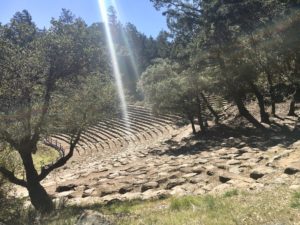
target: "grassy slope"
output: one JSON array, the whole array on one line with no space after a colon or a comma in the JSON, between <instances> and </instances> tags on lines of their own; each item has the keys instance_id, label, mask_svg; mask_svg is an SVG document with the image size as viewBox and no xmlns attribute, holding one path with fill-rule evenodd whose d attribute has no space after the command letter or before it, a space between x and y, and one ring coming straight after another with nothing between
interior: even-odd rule
<instances>
[{"instance_id":1,"label":"grassy slope","mask_svg":"<svg viewBox=\"0 0 300 225\"><path fill-rule=\"evenodd\" d=\"M33 155L33 159L35 167L39 170L40 170L41 166L49 164L52 162L55 162L59 156L59 153L54 149L50 147L46 146L42 144L39 144L37 153Z\"/></svg>"},{"instance_id":2,"label":"grassy slope","mask_svg":"<svg viewBox=\"0 0 300 225\"><path fill-rule=\"evenodd\" d=\"M300 192L293 192L284 187L257 192L239 192L235 190L216 196L207 195L199 196L187 196L179 198L172 198L161 200L144 202L140 201L117 203L106 206L94 205L86 208L74 207L68 207L59 211L56 215L44 220L43 224L52 225L74 224L79 214L85 209L91 209L99 211L107 215L111 215L112 220L121 225L135 225L140 224L155 225L194 225L229 225L233 224L250 225L257 225L262 224L266 225L273 224L300 224Z\"/></svg>"}]
</instances>

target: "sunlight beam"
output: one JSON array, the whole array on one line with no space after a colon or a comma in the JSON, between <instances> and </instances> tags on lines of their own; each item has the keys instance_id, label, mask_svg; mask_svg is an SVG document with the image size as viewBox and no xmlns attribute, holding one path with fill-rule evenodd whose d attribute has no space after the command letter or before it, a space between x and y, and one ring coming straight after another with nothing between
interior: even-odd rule
<instances>
[{"instance_id":1,"label":"sunlight beam","mask_svg":"<svg viewBox=\"0 0 300 225\"><path fill-rule=\"evenodd\" d=\"M128 118L127 104L126 101L125 96L122 79L119 64L117 58L115 44L114 46L111 30L109 25L109 21L107 13L107 7L105 3L105 0L98 0L101 17L103 22L107 39L109 51L112 62L113 69L113 73L115 78L118 91L118 93L121 104L122 115L126 123L126 127L129 127Z\"/></svg>"},{"instance_id":2,"label":"sunlight beam","mask_svg":"<svg viewBox=\"0 0 300 225\"><path fill-rule=\"evenodd\" d=\"M121 31L121 35L124 42L128 51L129 55L130 62L132 67L134 71L134 75L136 79L137 81L139 77L139 71L137 65L136 59L133 53L131 44L129 42L128 38L125 33L123 29ZM111 0L111 3L114 8L116 11L118 16L122 17L122 15L118 6L116 2L116 0Z\"/></svg>"}]
</instances>

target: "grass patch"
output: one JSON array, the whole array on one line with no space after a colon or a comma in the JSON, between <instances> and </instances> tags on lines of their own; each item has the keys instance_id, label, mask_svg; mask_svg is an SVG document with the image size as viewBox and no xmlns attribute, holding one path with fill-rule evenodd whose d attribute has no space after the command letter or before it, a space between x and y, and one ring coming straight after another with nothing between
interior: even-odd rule
<instances>
[{"instance_id":1,"label":"grass patch","mask_svg":"<svg viewBox=\"0 0 300 225\"><path fill-rule=\"evenodd\" d=\"M199 200L192 196L187 196L185 197L172 199L169 207L171 211L175 211L186 210L190 209L194 206L197 206L201 204L201 202Z\"/></svg>"},{"instance_id":2,"label":"grass patch","mask_svg":"<svg viewBox=\"0 0 300 225\"><path fill-rule=\"evenodd\" d=\"M299 208L300 210L300 192L295 192L292 196L291 207L294 208Z\"/></svg>"},{"instance_id":3,"label":"grass patch","mask_svg":"<svg viewBox=\"0 0 300 225\"><path fill-rule=\"evenodd\" d=\"M44 144L39 144L38 146L38 150L35 155L34 153L33 155L33 159L35 167L38 171L43 166L51 163L56 161L58 159L59 155L59 154L55 149L48 146L42 145Z\"/></svg>"},{"instance_id":4,"label":"grass patch","mask_svg":"<svg viewBox=\"0 0 300 225\"><path fill-rule=\"evenodd\" d=\"M83 207L79 206L70 206L61 209L52 215L42 219L40 225L73 225L84 210L88 209L98 211L110 217L117 225L235 225L239 224L244 225L276 224L295 225L300 224L300 192L293 192L286 187L277 187L275 188L258 192L240 192L233 190L220 195L185 196L178 198L171 198L153 201L141 201L141 200L122 202L117 202L107 205L103 205L97 204ZM33 224L25 222L21 224Z\"/></svg>"},{"instance_id":5,"label":"grass patch","mask_svg":"<svg viewBox=\"0 0 300 225\"><path fill-rule=\"evenodd\" d=\"M237 189L233 189L235 190L231 190L224 193L223 197L227 198L231 197L236 196L239 194Z\"/></svg>"}]
</instances>

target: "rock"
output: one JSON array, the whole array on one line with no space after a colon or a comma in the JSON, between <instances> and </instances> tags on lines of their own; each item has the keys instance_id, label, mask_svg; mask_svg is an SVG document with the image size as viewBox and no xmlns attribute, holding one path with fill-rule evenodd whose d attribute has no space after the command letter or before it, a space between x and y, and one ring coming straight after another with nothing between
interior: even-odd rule
<instances>
[{"instance_id":1,"label":"rock","mask_svg":"<svg viewBox=\"0 0 300 225\"><path fill-rule=\"evenodd\" d=\"M206 192L210 192L212 190L214 190L212 189L216 186L215 185L211 183L209 184L208 184L205 186L201 188Z\"/></svg>"},{"instance_id":2,"label":"rock","mask_svg":"<svg viewBox=\"0 0 300 225\"><path fill-rule=\"evenodd\" d=\"M108 186L104 186L100 187L100 197L107 196L105 195L110 195L118 192L119 190L119 188L118 187L110 186L106 185Z\"/></svg>"},{"instance_id":3,"label":"rock","mask_svg":"<svg viewBox=\"0 0 300 225\"><path fill-rule=\"evenodd\" d=\"M218 168L223 170L227 170L228 168L229 167L225 164L221 163L217 163L216 166Z\"/></svg>"},{"instance_id":4,"label":"rock","mask_svg":"<svg viewBox=\"0 0 300 225\"><path fill-rule=\"evenodd\" d=\"M182 177L187 179L193 177L197 175L197 173L189 173L182 176Z\"/></svg>"},{"instance_id":5,"label":"rock","mask_svg":"<svg viewBox=\"0 0 300 225\"><path fill-rule=\"evenodd\" d=\"M235 174L239 174L244 171L244 169L237 166L232 166L234 167L230 167L228 171Z\"/></svg>"},{"instance_id":6,"label":"rock","mask_svg":"<svg viewBox=\"0 0 300 225\"><path fill-rule=\"evenodd\" d=\"M242 148L246 146L247 144L244 142L240 142L238 145L239 148Z\"/></svg>"},{"instance_id":7,"label":"rock","mask_svg":"<svg viewBox=\"0 0 300 225\"><path fill-rule=\"evenodd\" d=\"M66 191L58 193L56 196L56 197L61 198L65 198L65 197L70 199L71 198L75 197L73 196L74 190L69 190L71 191Z\"/></svg>"},{"instance_id":8,"label":"rock","mask_svg":"<svg viewBox=\"0 0 300 225\"><path fill-rule=\"evenodd\" d=\"M184 190L181 186L177 186L171 189L173 190L171 191L170 192L171 195L175 195L177 197L183 196L187 194L186 190Z\"/></svg>"},{"instance_id":9,"label":"rock","mask_svg":"<svg viewBox=\"0 0 300 225\"><path fill-rule=\"evenodd\" d=\"M206 159L198 159L194 161L196 164L204 164L208 162L208 160Z\"/></svg>"},{"instance_id":10,"label":"rock","mask_svg":"<svg viewBox=\"0 0 300 225\"><path fill-rule=\"evenodd\" d=\"M136 180L132 183L135 185L140 185L144 184L148 182L148 180L144 179L138 179L140 180Z\"/></svg>"},{"instance_id":11,"label":"rock","mask_svg":"<svg viewBox=\"0 0 300 225\"><path fill-rule=\"evenodd\" d=\"M193 168L191 167L183 167L179 169L182 173L192 173L193 172Z\"/></svg>"},{"instance_id":12,"label":"rock","mask_svg":"<svg viewBox=\"0 0 300 225\"><path fill-rule=\"evenodd\" d=\"M219 178L220 182L225 183L231 180L232 178L228 176L224 175L220 175Z\"/></svg>"},{"instance_id":13,"label":"rock","mask_svg":"<svg viewBox=\"0 0 300 225\"><path fill-rule=\"evenodd\" d=\"M235 143L235 138L234 137L230 137L227 139L227 143L230 145L234 145Z\"/></svg>"},{"instance_id":14,"label":"rock","mask_svg":"<svg viewBox=\"0 0 300 225\"><path fill-rule=\"evenodd\" d=\"M112 173L107 176L108 179L114 179L120 175L119 172L114 172L116 173Z\"/></svg>"},{"instance_id":15,"label":"rock","mask_svg":"<svg viewBox=\"0 0 300 225\"><path fill-rule=\"evenodd\" d=\"M232 155L223 155L219 157L221 159L228 160L232 159Z\"/></svg>"},{"instance_id":16,"label":"rock","mask_svg":"<svg viewBox=\"0 0 300 225\"><path fill-rule=\"evenodd\" d=\"M169 179L175 179L179 178L180 174L181 173L176 172L178 173L174 173L169 176Z\"/></svg>"},{"instance_id":17,"label":"rock","mask_svg":"<svg viewBox=\"0 0 300 225\"><path fill-rule=\"evenodd\" d=\"M61 193L59 192L64 192L74 190L76 186L75 184L70 184L68 185L63 186L59 186L56 188L56 192Z\"/></svg>"},{"instance_id":18,"label":"rock","mask_svg":"<svg viewBox=\"0 0 300 225\"><path fill-rule=\"evenodd\" d=\"M226 162L228 163L226 164L231 165L238 165L242 163L238 160L230 160Z\"/></svg>"},{"instance_id":19,"label":"rock","mask_svg":"<svg viewBox=\"0 0 300 225\"><path fill-rule=\"evenodd\" d=\"M240 160L249 160L252 156L253 158L253 154L249 153L244 153L246 154L243 154L235 158L235 159Z\"/></svg>"},{"instance_id":20,"label":"rock","mask_svg":"<svg viewBox=\"0 0 300 225\"><path fill-rule=\"evenodd\" d=\"M199 174L203 172L204 170L205 169L201 166L196 166L192 168L192 172L195 173Z\"/></svg>"},{"instance_id":21,"label":"rock","mask_svg":"<svg viewBox=\"0 0 300 225\"><path fill-rule=\"evenodd\" d=\"M247 147L243 147L237 150L239 151L236 153L240 154L243 154L249 152L253 151L252 150L251 148L246 146Z\"/></svg>"},{"instance_id":22,"label":"rock","mask_svg":"<svg viewBox=\"0 0 300 225\"><path fill-rule=\"evenodd\" d=\"M98 168L98 172L104 172L108 171L108 169L101 166L99 167Z\"/></svg>"},{"instance_id":23,"label":"rock","mask_svg":"<svg viewBox=\"0 0 300 225\"><path fill-rule=\"evenodd\" d=\"M155 181L160 184L167 182L168 178L169 177L161 177L155 180Z\"/></svg>"},{"instance_id":24,"label":"rock","mask_svg":"<svg viewBox=\"0 0 300 225\"><path fill-rule=\"evenodd\" d=\"M146 183L142 185L141 190L143 192L148 191L146 190L153 189L159 187L159 183L157 182L148 182L150 183Z\"/></svg>"},{"instance_id":25,"label":"rock","mask_svg":"<svg viewBox=\"0 0 300 225\"><path fill-rule=\"evenodd\" d=\"M133 190L133 186L129 185L125 186L124 186L119 189L119 193L122 194L124 194Z\"/></svg>"},{"instance_id":26,"label":"rock","mask_svg":"<svg viewBox=\"0 0 300 225\"><path fill-rule=\"evenodd\" d=\"M265 174L258 171L254 171L250 173L250 176L251 178L256 180L263 177Z\"/></svg>"},{"instance_id":27,"label":"rock","mask_svg":"<svg viewBox=\"0 0 300 225\"><path fill-rule=\"evenodd\" d=\"M216 173L216 167L211 165L206 167L206 171L207 175L212 176Z\"/></svg>"},{"instance_id":28,"label":"rock","mask_svg":"<svg viewBox=\"0 0 300 225\"><path fill-rule=\"evenodd\" d=\"M191 178L189 182L193 184L196 184L205 182L205 176L201 175L197 175L199 176L194 176L196 177Z\"/></svg>"},{"instance_id":29,"label":"rock","mask_svg":"<svg viewBox=\"0 0 300 225\"><path fill-rule=\"evenodd\" d=\"M107 217L102 214L101 213L89 210L88 210L81 214L81 215L78 220L77 219L76 225L115 225L115 223L111 222Z\"/></svg>"},{"instance_id":30,"label":"rock","mask_svg":"<svg viewBox=\"0 0 300 225\"><path fill-rule=\"evenodd\" d=\"M238 180L242 181L249 182L248 178L246 178L237 174L229 172L223 172L223 173L219 175L219 181L223 183L226 183L231 180Z\"/></svg>"},{"instance_id":31,"label":"rock","mask_svg":"<svg viewBox=\"0 0 300 225\"><path fill-rule=\"evenodd\" d=\"M84 191L82 195L82 199L83 198L91 196L95 189L93 188L89 189L84 190Z\"/></svg>"},{"instance_id":32,"label":"rock","mask_svg":"<svg viewBox=\"0 0 300 225\"><path fill-rule=\"evenodd\" d=\"M263 167L259 167L251 171L250 176L251 178L256 180L261 178L265 175L273 172L274 170L272 168L261 166Z\"/></svg>"},{"instance_id":33,"label":"rock","mask_svg":"<svg viewBox=\"0 0 300 225\"><path fill-rule=\"evenodd\" d=\"M165 190L149 190L145 191L142 195L142 200L154 200L167 198L170 194L169 191Z\"/></svg>"},{"instance_id":34,"label":"rock","mask_svg":"<svg viewBox=\"0 0 300 225\"><path fill-rule=\"evenodd\" d=\"M186 180L183 178L179 178L177 179L173 179L169 180L168 184L166 185L166 189L170 189L174 187L182 184L185 183Z\"/></svg>"},{"instance_id":35,"label":"rock","mask_svg":"<svg viewBox=\"0 0 300 225\"><path fill-rule=\"evenodd\" d=\"M298 162L294 162L290 164L290 165L285 168L284 173L289 174L287 175L292 175L297 173L300 172L300 161L296 161Z\"/></svg>"}]
</instances>

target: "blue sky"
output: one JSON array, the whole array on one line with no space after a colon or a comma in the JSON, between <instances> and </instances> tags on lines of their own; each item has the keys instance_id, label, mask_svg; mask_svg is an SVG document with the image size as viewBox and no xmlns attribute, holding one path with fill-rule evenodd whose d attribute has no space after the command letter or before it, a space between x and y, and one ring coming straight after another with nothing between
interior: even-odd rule
<instances>
[{"instance_id":1,"label":"blue sky","mask_svg":"<svg viewBox=\"0 0 300 225\"><path fill-rule=\"evenodd\" d=\"M32 16L34 22L41 28L49 26L49 22L52 17L58 18L62 8L70 9L75 15L81 17L89 24L100 21L100 14L97 0L0 0L0 21L3 25L8 22L15 12L27 9ZM150 0L115 0L119 8L120 14L120 19L123 23L132 22L139 30L147 35L151 35L155 37L161 29L167 29L165 16L164 18L161 13L155 10Z\"/></svg>"}]
</instances>

